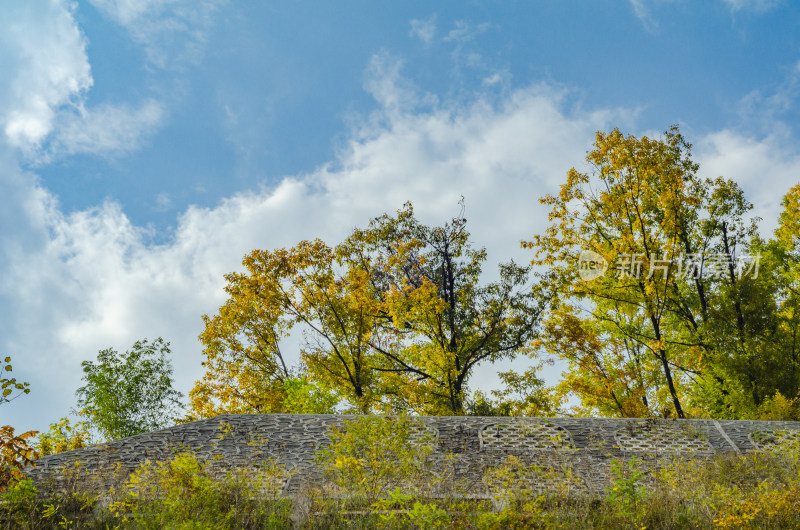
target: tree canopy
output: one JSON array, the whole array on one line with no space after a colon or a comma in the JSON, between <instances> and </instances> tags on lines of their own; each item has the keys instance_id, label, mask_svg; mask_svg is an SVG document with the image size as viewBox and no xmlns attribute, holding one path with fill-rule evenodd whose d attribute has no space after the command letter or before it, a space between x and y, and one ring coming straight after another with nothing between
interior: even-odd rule
<instances>
[{"instance_id":1,"label":"tree canopy","mask_svg":"<svg viewBox=\"0 0 800 530\"><path fill-rule=\"evenodd\" d=\"M569 170L559 191L539 199L550 210L547 228L521 244L533 252L530 264L502 263L492 275L484 272L488 253L473 245L464 212L437 227L420 222L410 202L394 213L378 216L334 246L319 239L301 241L290 248L256 249L244 256L242 270L225 275L227 299L215 315L203 315L204 375L192 387L187 420L227 413L381 413L523 415L571 414L634 417L800 419L800 182L784 194L777 228L770 237L762 235L742 187L725 177L701 178L687 140L675 125L656 138L625 135L621 131L599 132L586 158L588 171ZM122 355L111 349L100 351L96 362L83 362L85 386L78 389L79 405L94 427L109 439L160 428L179 418L180 394L173 389L168 344L161 339L139 342ZM475 391L474 376L480 367L502 360L524 360L526 366L499 373L500 387L488 392ZM0 378L0 405L28 390L26 384ZM549 386L542 375L542 365L558 361L566 367L559 382ZM59 441L67 427L59 422L51 431Z\"/></svg>"},{"instance_id":2,"label":"tree canopy","mask_svg":"<svg viewBox=\"0 0 800 530\"><path fill-rule=\"evenodd\" d=\"M193 412L199 416L228 411L286 411L286 381L301 374L322 390L336 395L344 406L361 412L411 410L427 414L464 413L470 377L481 363L515 356L524 351L533 336L540 311L529 283L529 268L506 262L499 267L499 281L484 283L479 279L487 252L471 247L464 217L456 217L441 227L428 227L417 220L410 202L394 216L384 215L372 220L366 229L356 229L345 241L333 248L318 240L301 242L291 249L255 250L242 261L246 272L226 275L229 299L216 316L204 316L205 330L200 338L205 347L207 373L191 392ZM292 330L304 332L300 366L289 367L280 343Z\"/></svg>"},{"instance_id":3,"label":"tree canopy","mask_svg":"<svg viewBox=\"0 0 800 530\"><path fill-rule=\"evenodd\" d=\"M594 147L588 154L589 172L570 169L559 192L539 199L550 209L548 228L522 244L535 252L529 268L512 262L500 264L494 283L481 280L487 252L473 247L463 214L438 227L420 223L410 202L394 215L381 215L334 247L319 240L303 241L290 249L256 250L244 257L244 271L226 275L228 300L213 317L204 316L205 374L191 392L193 417L227 412L352 410L364 413L410 411L425 414L559 414L572 395L580 403L571 413L632 417L652 416L736 418L769 417L800 406L800 295L800 183L787 192L774 239L763 239L743 190L732 179L699 177L689 143L675 126L658 138L626 136L617 129L597 133ZM470 392L470 379L481 364L528 355L537 360L525 370L500 373L503 386L489 394ZM541 362L565 360L567 368L556 387L548 387L540 375ZM291 365L281 348L289 334L302 334L299 364Z\"/></svg>"},{"instance_id":4,"label":"tree canopy","mask_svg":"<svg viewBox=\"0 0 800 530\"><path fill-rule=\"evenodd\" d=\"M797 237L796 187L787 195L776 241L762 242L743 191L732 179L699 179L689 144L675 126L660 139L624 135L618 130L597 134L594 148L587 157L592 173L570 170L558 194L545 196L540 202L550 207L550 225L523 245L536 251L532 264L543 268L538 277L551 303L537 346L567 361L569 368L560 386L579 397L587 412L621 416L748 417L777 392L794 397L800 387L798 376L796 290L797 261L791 260L796 248L788 240Z\"/></svg>"},{"instance_id":5,"label":"tree canopy","mask_svg":"<svg viewBox=\"0 0 800 530\"><path fill-rule=\"evenodd\" d=\"M87 360L82 363L85 385L76 391L79 410L106 439L116 439L163 428L174 424L179 415L181 394L172 388L173 383L169 344L160 337L151 342L147 340L136 341L131 349L121 354L112 348L102 350L98 353L96 362Z\"/></svg>"}]
</instances>

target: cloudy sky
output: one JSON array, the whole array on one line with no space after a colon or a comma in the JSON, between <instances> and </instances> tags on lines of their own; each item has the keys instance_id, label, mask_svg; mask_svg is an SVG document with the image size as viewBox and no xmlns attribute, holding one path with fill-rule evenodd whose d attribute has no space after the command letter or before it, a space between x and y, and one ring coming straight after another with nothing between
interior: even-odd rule
<instances>
[{"instance_id":1,"label":"cloudy sky","mask_svg":"<svg viewBox=\"0 0 800 530\"><path fill-rule=\"evenodd\" d=\"M547 215L536 199L558 188L570 166L580 166L596 131L617 127L630 134L657 134L676 122L693 143L703 175L736 178L755 204L765 236L773 229L781 197L800 177L800 5L788 0L636 0L613 2L501 1L439 2L151 0L0 0L0 353L13 357L16 376L31 383L32 393L0 409L0 423L23 429L43 429L75 407L74 392L81 383L80 363L108 346L124 351L137 339L161 336L172 343L178 388L185 393L201 374L201 314L213 314L225 299L223 274L239 269L242 256L253 249L289 246L315 236L334 244L352 229L411 200L422 220L437 225L457 214L461 194L475 243L487 247L490 262L530 258L518 243L543 229ZM491 387L499 367L483 366L474 386Z\"/></svg>"}]
</instances>

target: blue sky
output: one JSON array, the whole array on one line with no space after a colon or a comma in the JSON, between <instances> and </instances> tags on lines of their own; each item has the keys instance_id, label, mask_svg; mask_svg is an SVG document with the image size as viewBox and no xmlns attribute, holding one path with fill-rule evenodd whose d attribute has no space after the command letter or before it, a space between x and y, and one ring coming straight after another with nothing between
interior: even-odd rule
<instances>
[{"instance_id":1,"label":"blue sky","mask_svg":"<svg viewBox=\"0 0 800 530\"><path fill-rule=\"evenodd\" d=\"M80 380L80 364L108 346L126 350L137 338L162 336L172 342L178 386L185 393L201 374L200 315L214 312L224 300L222 275L238 268L242 256L252 249L287 246L317 235L333 243L375 215L395 210L411 199L425 222L440 223L457 213L461 194L476 243L487 246L491 262L529 258L518 242L543 229L547 214L535 199L558 188L568 168L581 165L596 130L617 127L634 134L656 134L677 122L693 144L703 174L739 180L756 206L766 236L774 225L781 196L800 179L798 99L800 95L800 5L786 0L682 0L479 2L239 2L216 0L0 0L0 202L0 352L15 358L15 375L32 383L32 393L3 408L0 422L38 430L70 412ZM488 365L475 376L472 387L491 388L500 367Z\"/></svg>"}]
</instances>

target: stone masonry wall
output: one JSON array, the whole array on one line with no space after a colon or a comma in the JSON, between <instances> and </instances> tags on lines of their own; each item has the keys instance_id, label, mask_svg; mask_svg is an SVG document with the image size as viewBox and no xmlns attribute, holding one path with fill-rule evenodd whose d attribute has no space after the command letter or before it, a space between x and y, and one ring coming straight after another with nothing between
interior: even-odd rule
<instances>
[{"instance_id":1,"label":"stone masonry wall","mask_svg":"<svg viewBox=\"0 0 800 530\"><path fill-rule=\"evenodd\" d=\"M571 469L578 488L597 491L608 485L611 460L637 457L650 466L657 466L676 458L701 458L727 452L744 453L787 438L800 439L800 422L632 419L469 417L422 417L420 428L435 436L436 447L431 466L449 465L458 482L466 485L470 495L487 496L488 491L483 479L486 469L500 465L511 454L528 464L536 464L545 469ZM135 436L92 447L42 457L29 473L37 484L59 484L70 474L64 471L79 463L82 480L90 481L99 488L108 486L115 476L125 476L146 460L165 462L181 451L191 451L217 468L254 467L270 458L294 473L281 487L283 494L294 494L306 485L320 483L323 477L313 459L317 450L331 443L328 433L332 426L343 427L357 416L254 414L250 415L224 415ZM530 486L542 489L561 479L544 474L531 478Z\"/></svg>"}]
</instances>

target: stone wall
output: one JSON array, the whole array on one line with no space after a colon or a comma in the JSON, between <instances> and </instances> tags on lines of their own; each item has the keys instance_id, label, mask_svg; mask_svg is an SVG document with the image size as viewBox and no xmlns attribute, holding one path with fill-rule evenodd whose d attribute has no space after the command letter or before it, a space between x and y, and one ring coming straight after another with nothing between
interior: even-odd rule
<instances>
[{"instance_id":1,"label":"stone wall","mask_svg":"<svg viewBox=\"0 0 800 530\"><path fill-rule=\"evenodd\" d=\"M489 494L483 479L486 469L500 465L510 455L517 456L522 462L556 470L570 469L578 487L598 491L608 485L611 460L637 457L650 466L658 466L675 458L703 458L721 453L743 453L789 438L800 439L800 422L630 419L468 417L421 417L418 428L432 434L437 440L431 466L449 466L455 480L465 485L471 495L484 496ZM314 461L315 452L330 443L328 432L332 426L343 427L357 416L264 414L260 415L224 415L135 436L97 446L42 457L30 473L37 484L63 482L70 473L64 471L78 464L82 479L106 488L115 476L125 476L144 461L165 461L181 451L191 451L217 468L254 467L268 458L294 472L282 486L283 493L292 494L309 484L319 484L323 477ZM530 479L534 487L545 488L560 475L544 473Z\"/></svg>"}]
</instances>

